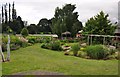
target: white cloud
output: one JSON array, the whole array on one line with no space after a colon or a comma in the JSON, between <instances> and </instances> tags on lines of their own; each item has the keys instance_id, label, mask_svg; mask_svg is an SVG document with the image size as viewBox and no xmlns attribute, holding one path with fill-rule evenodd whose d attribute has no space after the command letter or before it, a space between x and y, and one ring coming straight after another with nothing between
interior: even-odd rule
<instances>
[{"instance_id":1,"label":"white cloud","mask_svg":"<svg viewBox=\"0 0 120 77\"><path fill-rule=\"evenodd\" d=\"M58 6L59 7L61 7L67 3L69 3L76 4L76 8L77 7L75 11L77 11L79 14L79 20L83 22L84 23L91 17L95 15L101 11L102 10L106 13L108 13L110 17L110 20L114 21L113 22L117 21L118 17L118 5L117 5L119 0L15 0L15 7L17 10L17 15L19 15L23 18L21 19L28 21L29 25L30 23L34 23L37 24L41 18L47 18L49 19L53 17L54 15L55 8ZM14 1L12 0L0 0L0 3L4 4L5 2L9 2L11 3ZM1 4L0 5L1 7Z\"/></svg>"}]
</instances>

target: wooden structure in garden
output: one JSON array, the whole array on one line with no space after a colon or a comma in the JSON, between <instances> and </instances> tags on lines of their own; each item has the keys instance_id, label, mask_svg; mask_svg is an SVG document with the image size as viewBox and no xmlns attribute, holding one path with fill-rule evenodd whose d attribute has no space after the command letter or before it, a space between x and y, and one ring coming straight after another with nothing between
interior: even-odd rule
<instances>
[{"instance_id":1,"label":"wooden structure in garden","mask_svg":"<svg viewBox=\"0 0 120 77\"><path fill-rule=\"evenodd\" d=\"M83 30L79 31L78 32L76 35L77 38L80 38L82 35Z\"/></svg>"},{"instance_id":2,"label":"wooden structure in garden","mask_svg":"<svg viewBox=\"0 0 120 77\"><path fill-rule=\"evenodd\" d=\"M71 37L71 33L68 31L65 32L60 35L62 35L62 39L70 39Z\"/></svg>"},{"instance_id":3,"label":"wooden structure in garden","mask_svg":"<svg viewBox=\"0 0 120 77\"><path fill-rule=\"evenodd\" d=\"M118 25L115 31L115 36L120 36L120 22L118 22ZM120 38L116 39L119 41L120 41Z\"/></svg>"},{"instance_id":4,"label":"wooden structure in garden","mask_svg":"<svg viewBox=\"0 0 120 77\"><path fill-rule=\"evenodd\" d=\"M117 45L118 41L117 39L120 39L120 36L116 36L104 35L99 35L92 34L88 35L88 45L91 45L93 41L93 37L102 37L103 39L103 44L105 44L106 40L106 38L112 38L113 40L113 42L114 40L116 44L115 45ZM98 41L99 41L99 40L98 39ZM117 47L118 46L116 46L116 47Z\"/></svg>"}]
</instances>

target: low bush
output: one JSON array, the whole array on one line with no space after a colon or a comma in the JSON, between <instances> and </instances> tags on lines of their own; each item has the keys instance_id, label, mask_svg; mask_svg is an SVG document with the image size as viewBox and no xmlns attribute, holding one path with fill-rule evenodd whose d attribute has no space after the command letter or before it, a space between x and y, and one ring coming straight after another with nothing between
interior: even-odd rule
<instances>
[{"instance_id":1,"label":"low bush","mask_svg":"<svg viewBox=\"0 0 120 77\"><path fill-rule=\"evenodd\" d=\"M28 41L28 43L30 43L34 44L35 42L35 38L29 38Z\"/></svg>"},{"instance_id":2,"label":"low bush","mask_svg":"<svg viewBox=\"0 0 120 77\"><path fill-rule=\"evenodd\" d=\"M85 48L81 47L80 50L81 51L85 51Z\"/></svg>"},{"instance_id":3,"label":"low bush","mask_svg":"<svg viewBox=\"0 0 120 77\"><path fill-rule=\"evenodd\" d=\"M29 44L27 42L23 42L21 47L27 47Z\"/></svg>"},{"instance_id":4,"label":"low bush","mask_svg":"<svg viewBox=\"0 0 120 77\"><path fill-rule=\"evenodd\" d=\"M12 50L16 50L20 48L20 45L10 44L10 49Z\"/></svg>"},{"instance_id":5,"label":"low bush","mask_svg":"<svg viewBox=\"0 0 120 77\"><path fill-rule=\"evenodd\" d=\"M82 51L78 51L78 55L76 56L83 58L87 58L87 53Z\"/></svg>"},{"instance_id":6,"label":"low bush","mask_svg":"<svg viewBox=\"0 0 120 77\"><path fill-rule=\"evenodd\" d=\"M53 41L51 42L52 48L52 50L61 50L61 45L59 41Z\"/></svg>"},{"instance_id":7,"label":"low bush","mask_svg":"<svg viewBox=\"0 0 120 77\"><path fill-rule=\"evenodd\" d=\"M49 37L45 36L47 37L43 36L45 37L39 36L28 36L27 38L29 43L33 43L31 44L38 43L49 43L51 41L51 37Z\"/></svg>"},{"instance_id":8,"label":"low bush","mask_svg":"<svg viewBox=\"0 0 120 77\"><path fill-rule=\"evenodd\" d=\"M67 43L72 43L79 42L79 39L64 39L59 41L62 41L60 42Z\"/></svg>"},{"instance_id":9,"label":"low bush","mask_svg":"<svg viewBox=\"0 0 120 77\"><path fill-rule=\"evenodd\" d=\"M28 36L29 32L28 32L27 28L23 28L21 32L21 35L24 37Z\"/></svg>"},{"instance_id":10,"label":"low bush","mask_svg":"<svg viewBox=\"0 0 120 77\"><path fill-rule=\"evenodd\" d=\"M53 41L49 43L43 43L41 46L42 48L54 50L62 50L61 45L59 41Z\"/></svg>"},{"instance_id":11,"label":"low bush","mask_svg":"<svg viewBox=\"0 0 120 77\"><path fill-rule=\"evenodd\" d=\"M91 45L92 46L88 46L86 49L86 51L89 57L93 59L103 59L107 57L109 52L108 48L103 45Z\"/></svg>"},{"instance_id":12,"label":"low bush","mask_svg":"<svg viewBox=\"0 0 120 77\"><path fill-rule=\"evenodd\" d=\"M2 44L2 50L3 52L7 51L7 44L3 43Z\"/></svg>"},{"instance_id":13,"label":"low bush","mask_svg":"<svg viewBox=\"0 0 120 77\"><path fill-rule=\"evenodd\" d=\"M78 44L74 44L72 47L72 49L74 56L77 56L78 52L80 49L80 45Z\"/></svg>"},{"instance_id":14,"label":"low bush","mask_svg":"<svg viewBox=\"0 0 120 77\"><path fill-rule=\"evenodd\" d=\"M117 53L117 49L110 49L109 47L109 55L113 55L116 51Z\"/></svg>"},{"instance_id":15,"label":"low bush","mask_svg":"<svg viewBox=\"0 0 120 77\"><path fill-rule=\"evenodd\" d=\"M20 45L14 44L10 44L10 50L16 50L20 48ZM2 44L2 50L3 52L7 51L7 44Z\"/></svg>"},{"instance_id":16,"label":"low bush","mask_svg":"<svg viewBox=\"0 0 120 77\"><path fill-rule=\"evenodd\" d=\"M18 37L14 35L10 35L10 49L13 50L19 49L20 47L24 47L28 46L28 43L26 42L24 42L18 38ZM7 45L8 39L7 35L3 35L2 40L2 49L3 51L7 51Z\"/></svg>"}]
</instances>

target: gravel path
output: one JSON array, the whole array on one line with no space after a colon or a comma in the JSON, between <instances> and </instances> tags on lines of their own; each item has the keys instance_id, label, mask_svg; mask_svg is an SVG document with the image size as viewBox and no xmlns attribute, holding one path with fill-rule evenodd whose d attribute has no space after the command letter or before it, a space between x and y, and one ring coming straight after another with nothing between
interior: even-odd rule
<instances>
[{"instance_id":1,"label":"gravel path","mask_svg":"<svg viewBox=\"0 0 120 77\"><path fill-rule=\"evenodd\" d=\"M21 72L13 74L11 75L63 75L65 74L55 72L51 72L43 71L30 71L28 72Z\"/></svg>"}]
</instances>

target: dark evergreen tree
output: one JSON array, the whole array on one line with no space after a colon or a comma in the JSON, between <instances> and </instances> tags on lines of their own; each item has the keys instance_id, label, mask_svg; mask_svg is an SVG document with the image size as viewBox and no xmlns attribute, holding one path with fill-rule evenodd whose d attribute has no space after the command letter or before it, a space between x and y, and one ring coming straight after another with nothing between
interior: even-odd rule
<instances>
[{"instance_id":1,"label":"dark evergreen tree","mask_svg":"<svg viewBox=\"0 0 120 77\"><path fill-rule=\"evenodd\" d=\"M9 2L9 23L11 19L11 6Z\"/></svg>"},{"instance_id":2,"label":"dark evergreen tree","mask_svg":"<svg viewBox=\"0 0 120 77\"><path fill-rule=\"evenodd\" d=\"M8 21L7 9L7 2L4 6L5 14L5 23L9 22Z\"/></svg>"},{"instance_id":3,"label":"dark evergreen tree","mask_svg":"<svg viewBox=\"0 0 120 77\"><path fill-rule=\"evenodd\" d=\"M2 5L2 24L4 21L4 9Z\"/></svg>"},{"instance_id":4,"label":"dark evergreen tree","mask_svg":"<svg viewBox=\"0 0 120 77\"><path fill-rule=\"evenodd\" d=\"M16 11L14 7L15 5L13 1L12 10L12 20L15 20L17 18Z\"/></svg>"}]
</instances>

